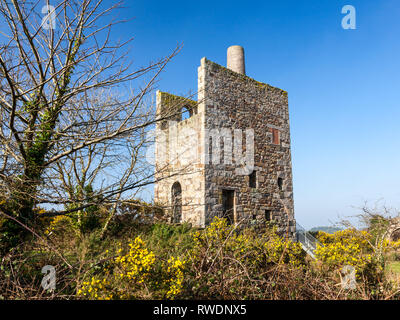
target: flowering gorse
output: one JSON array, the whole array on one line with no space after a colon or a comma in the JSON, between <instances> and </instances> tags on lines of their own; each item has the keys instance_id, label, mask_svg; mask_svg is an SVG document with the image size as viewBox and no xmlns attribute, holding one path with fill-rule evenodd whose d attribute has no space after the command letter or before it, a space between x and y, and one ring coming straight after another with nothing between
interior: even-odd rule
<instances>
[{"instance_id":1,"label":"flowering gorse","mask_svg":"<svg viewBox=\"0 0 400 320\"><path fill-rule=\"evenodd\" d=\"M146 248L145 244L141 238L137 237L133 242L129 243L129 249L127 253L123 255L118 256L115 260L116 266L118 271L117 274L120 278L124 278L135 281L139 283L143 283L149 276L152 268L155 262L155 257L154 253L150 251ZM123 250L121 247L118 251L118 254L121 254Z\"/></svg>"},{"instance_id":2,"label":"flowering gorse","mask_svg":"<svg viewBox=\"0 0 400 320\"><path fill-rule=\"evenodd\" d=\"M338 231L333 234L329 234L324 232L319 232L317 236L321 244L318 244L315 252L316 258L332 269L339 268L348 265L355 267L356 271L361 272L372 260L372 249L370 242L371 235L365 231L361 231L354 229L347 229L342 231Z\"/></svg>"},{"instance_id":3,"label":"flowering gorse","mask_svg":"<svg viewBox=\"0 0 400 320\"><path fill-rule=\"evenodd\" d=\"M121 247L116 251L117 255L108 265L104 267L101 274L92 277L91 280L84 282L77 293L80 297L91 299L126 299L149 298L162 298L173 299L181 293L184 281L184 270L186 261L178 257L171 256L166 262L161 259L156 259L155 253L147 248L146 244L141 237L136 237L133 241L129 243L126 251Z\"/></svg>"},{"instance_id":4,"label":"flowering gorse","mask_svg":"<svg viewBox=\"0 0 400 320\"><path fill-rule=\"evenodd\" d=\"M109 284L106 279L99 280L94 277L92 277L89 281L85 281L80 288L77 293L78 296L82 296L89 299L94 300L110 300L114 297L113 296L109 291L108 293L107 287Z\"/></svg>"},{"instance_id":5,"label":"flowering gorse","mask_svg":"<svg viewBox=\"0 0 400 320\"><path fill-rule=\"evenodd\" d=\"M291 241L280 237L275 233L270 234L267 241L265 241L263 245L266 252L267 259L272 263L279 264L288 264L294 267L300 267L304 264L305 254L300 244L301 243Z\"/></svg>"},{"instance_id":6,"label":"flowering gorse","mask_svg":"<svg viewBox=\"0 0 400 320\"><path fill-rule=\"evenodd\" d=\"M181 293L184 279L184 275L183 271L185 266L185 261L178 258L172 257L167 261L168 268L167 266L167 272L168 276L166 280L165 281L169 288L166 294L167 298L173 299L173 298Z\"/></svg>"},{"instance_id":7,"label":"flowering gorse","mask_svg":"<svg viewBox=\"0 0 400 320\"><path fill-rule=\"evenodd\" d=\"M273 269L295 269L300 272L305 264L305 253L299 245L286 238L279 236L274 228L265 228L265 230L243 229L239 230L235 225L229 225L226 219L215 217L205 230L194 233L194 245L188 257L191 263L190 271L192 279L196 279L192 286L195 296L202 297L222 297L227 299L240 297L249 298L261 297L265 292L266 288L274 285L270 278L274 274Z\"/></svg>"},{"instance_id":8,"label":"flowering gorse","mask_svg":"<svg viewBox=\"0 0 400 320\"><path fill-rule=\"evenodd\" d=\"M195 232L194 237L195 246L193 250L191 256L195 258L200 253L201 249L206 250L210 256L212 252L219 251L228 252L232 254L235 259L239 259L244 262L248 262L253 264L260 263L285 264L290 264L294 266L299 266L304 262L305 254L300 245L300 244L280 236L276 233L276 229L267 230L263 233L246 232L246 230L242 232L237 231L234 226L228 224L226 219L215 217L210 225L202 232Z\"/></svg>"}]
</instances>

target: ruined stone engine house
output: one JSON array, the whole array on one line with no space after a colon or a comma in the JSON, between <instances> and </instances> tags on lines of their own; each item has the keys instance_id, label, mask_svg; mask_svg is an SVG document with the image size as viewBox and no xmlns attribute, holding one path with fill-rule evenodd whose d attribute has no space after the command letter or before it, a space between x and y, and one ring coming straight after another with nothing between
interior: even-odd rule
<instances>
[{"instance_id":1,"label":"ruined stone engine house","mask_svg":"<svg viewBox=\"0 0 400 320\"><path fill-rule=\"evenodd\" d=\"M295 230L288 102L287 92L264 83L259 82L245 75L244 49L239 46L228 47L226 68L202 57L198 71L198 84L197 101L163 92L157 91L157 116L159 120L156 127L155 162L156 171L155 202L164 206L170 215L172 222L178 223L186 221L197 227L205 227L211 222L214 216L225 217L230 223L237 224L262 226L268 221L272 221L277 225L279 233L293 236Z\"/></svg>"}]
</instances>

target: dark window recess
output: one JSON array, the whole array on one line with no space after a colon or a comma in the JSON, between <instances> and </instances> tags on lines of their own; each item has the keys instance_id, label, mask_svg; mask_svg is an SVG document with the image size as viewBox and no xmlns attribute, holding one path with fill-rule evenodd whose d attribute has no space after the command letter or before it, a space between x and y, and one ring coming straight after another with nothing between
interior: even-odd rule
<instances>
[{"instance_id":1,"label":"dark window recess","mask_svg":"<svg viewBox=\"0 0 400 320\"><path fill-rule=\"evenodd\" d=\"M171 191L172 195L172 222L175 223L180 223L182 218L182 191L181 186L179 182L175 182L172 187Z\"/></svg>"},{"instance_id":2,"label":"dark window recess","mask_svg":"<svg viewBox=\"0 0 400 320\"><path fill-rule=\"evenodd\" d=\"M279 191L283 191L283 179L282 178L278 178L277 182L279 190Z\"/></svg>"},{"instance_id":3,"label":"dark window recess","mask_svg":"<svg viewBox=\"0 0 400 320\"><path fill-rule=\"evenodd\" d=\"M265 220L267 221L271 221L271 210L265 210Z\"/></svg>"},{"instance_id":4,"label":"dark window recess","mask_svg":"<svg viewBox=\"0 0 400 320\"><path fill-rule=\"evenodd\" d=\"M256 188L256 171L254 170L249 176L249 187L254 188Z\"/></svg>"},{"instance_id":5,"label":"dark window recess","mask_svg":"<svg viewBox=\"0 0 400 320\"><path fill-rule=\"evenodd\" d=\"M162 123L161 121L161 129L164 130L168 128L168 123L165 119Z\"/></svg>"},{"instance_id":6,"label":"dark window recess","mask_svg":"<svg viewBox=\"0 0 400 320\"><path fill-rule=\"evenodd\" d=\"M224 190L226 189L222 190L222 197L223 213L223 217L227 219L228 224L233 224L234 222L234 190Z\"/></svg>"}]
</instances>

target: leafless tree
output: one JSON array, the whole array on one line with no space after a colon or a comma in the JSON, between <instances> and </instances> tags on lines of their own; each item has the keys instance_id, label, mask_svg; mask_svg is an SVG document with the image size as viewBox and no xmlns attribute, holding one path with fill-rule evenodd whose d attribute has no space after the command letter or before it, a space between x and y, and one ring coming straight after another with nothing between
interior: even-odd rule
<instances>
[{"instance_id":1,"label":"leafless tree","mask_svg":"<svg viewBox=\"0 0 400 320\"><path fill-rule=\"evenodd\" d=\"M114 41L113 26L125 21L113 19L115 10L121 7L121 2L107 8L101 0L32 1L1 0L0 17L2 28L0 38L0 211L29 224L36 216L35 209L39 206L46 208L46 215L58 215L80 210L100 201L115 203L126 193L151 183L154 171L143 163L143 147L147 145L146 133L157 121L150 99L160 73L180 49L180 44L168 55L143 67L134 67L129 61L128 45L132 39L122 42ZM81 191L88 187L95 187L96 191L89 194Z\"/></svg>"}]
</instances>

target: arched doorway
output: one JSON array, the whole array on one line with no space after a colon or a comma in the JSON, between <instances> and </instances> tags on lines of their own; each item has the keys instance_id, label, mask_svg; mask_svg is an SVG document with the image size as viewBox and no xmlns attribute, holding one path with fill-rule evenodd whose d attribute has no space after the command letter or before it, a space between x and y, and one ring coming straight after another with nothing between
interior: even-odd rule
<instances>
[{"instance_id":1,"label":"arched doorway","mask_svg":"<svg viewBox=\"0 0 400 320\"><path fill-rule=\"evenodd\" d=\"M175 223L180 223L182 219L182 191L181 186L179 182L175 182L172 186L171 190L172 208L172 222Z\"/></svg>"}]
</instances>

